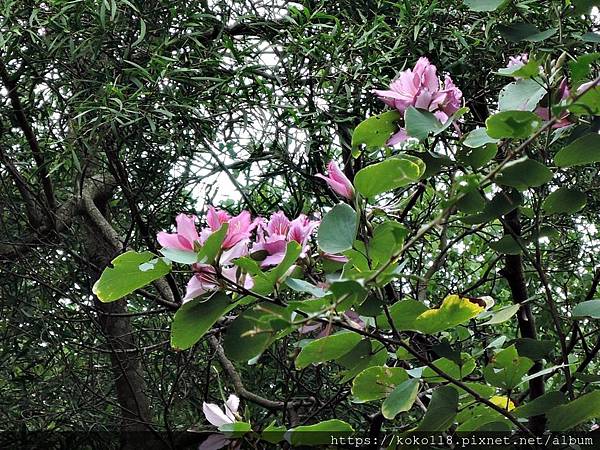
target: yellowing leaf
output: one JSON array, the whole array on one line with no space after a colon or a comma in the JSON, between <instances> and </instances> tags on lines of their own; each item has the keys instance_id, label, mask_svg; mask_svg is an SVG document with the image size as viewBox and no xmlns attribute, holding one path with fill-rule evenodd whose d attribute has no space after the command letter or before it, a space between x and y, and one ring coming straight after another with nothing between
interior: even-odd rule
<instances>
[{"instance_id":1,"label":"yellowing leaf","mask_svg":"<svg viewBox=\"0 0 600 450\"><path fill-rule=\"evenodd\" d=\"M515 404L508 397L504 396L494 396L490 398L490 402L500 407L508 410L509 411L513 411L511 410L515 409Z\"/></svg>"},{"instance_id":2,"label":"yellowing leaf","mask_svg":"<svg viewBox=\"0 0 600 450\"><path fill-rule=\"evenodd\" d=\"M485 304L482 300L458 296L457 294L446 296L439 308L430 309L420 314L415 321L415 328L420 331L426 334L430 334L439 332L463 323L476 316L485 309Z\"/></svg>"}]
</instances>

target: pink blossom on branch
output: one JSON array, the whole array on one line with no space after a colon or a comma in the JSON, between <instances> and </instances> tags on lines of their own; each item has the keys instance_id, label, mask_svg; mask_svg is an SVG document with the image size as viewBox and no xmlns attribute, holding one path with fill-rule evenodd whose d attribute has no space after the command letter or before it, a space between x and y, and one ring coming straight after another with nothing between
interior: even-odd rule
<instances>
[{"instance_id":1,"label":"pink blossom on branch","mask_svg":"<svg viewBox=\"0 0 600 450\"><path fill-rule=\"evenodd\" d=\"M327 167L327 175L319 174L315 176L326 181L333 191L339 195L347 199L352 199L354 195L354 190L353 185L336 163L330 160Z\"/></svg>"},{"instance_id":2,"label":"pink blossom on branch","mask_svg":"<svg viewBox=\"0 0 600 450\"><path fill-rule=\"evenodd\" d=\"M279 264L284 258L288 243L294 241L300 244L302 248L301 257L305 256L309 249L308 242L312 233L320 222L311 220L305 215L301 214L291 222L284 213L280 211L272 215L268 223L263 219L258 223L257 240L252 248L252 252L258 252L263 251L267 254L266 258L262 261L261 266L265 267Z\"/></svg>"},{"instance_id":3,"label":"pink blossom on branch","mask_svg":"<svg viewBox=\"0 0 600 450\"><path fill-rule=\"evenodd\" d=\"M445 76L443 84L437 74L437 68L425 57L421 57L413 68L401 72L398 78L391 83L388 90L372 90L384 103L404 114L410 106L426 110L434 114L436 118L443 123L447 122L450 116L460 109L462 96L462 92L454 83L449 75ZM405 129L401 129L388 140L388 145L393 145L405 141L408 136Z\"/></svg>"},{"instance_id":4,"label":"pink blossom on branch","mask_svg":"<svg viewBox=\"0 0 600 450\"><path fill-rule=\"evenodd\" d=\"M251 275L238 273L238 267L233 264L233 260L247 255L249 251L248 246L249 240L247 239L239 242L231 248L223 252L218 260L220 277L218 276L216 268L214 266L207 264L196 263L192 265L193 275L189 281L186 288L186 293L183 299L184 303L209 292L218 290L224 287L222 281L227 280L238 285L242 286L246 289L251 289L255 286Z\"/></svg>"},{"instance_id":5,"label":"pink blossom on branch","mask_svg":"<svg viewBox=\"0 0 600 450\"><path fill-rule=\"evenodd\" d=\"M248 241L254 228L256 227L256 221L252 221L249 211L242 211L238 216L231 217L226 211L218 210L211 206L207 214L207 222L209 226L201 231L200 236L200 242L204 243L209 236L220 229L224 223L228 223L228 229L222 244L224 250L232 248L237 244L243 241Z\"/></svg>"},{"instance_id":6,"label":"pink blossom on branch","mask_svg":"<svg viewBox=\"0 0 600 450\"><path fill-rule=\"evenodd\" d=\"M180 214L176 218L176 233L159 232L157 235L157 240L162 247L173 249L193 252L195 243L201 241L195 226L196 216L192 215Z\"/></svg>"}]
</instances>

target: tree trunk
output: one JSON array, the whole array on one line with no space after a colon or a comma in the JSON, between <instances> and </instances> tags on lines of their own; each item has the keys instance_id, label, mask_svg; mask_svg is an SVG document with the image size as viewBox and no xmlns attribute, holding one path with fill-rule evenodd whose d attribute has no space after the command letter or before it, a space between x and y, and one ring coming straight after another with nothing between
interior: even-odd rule
<instances>
[{"instance_id":1,"label":"tree trunk","mask_svg":"<svg viewBox=\"0 0 600 450\"><path fill-rule=\"evenodd\" d=\"M522 255L505 255L505 265L501 272L509 284L514 302L522 304L517 316L519 329L522 338L526 338L537 339L537 335L535 321L528 303L524 303L528 298L527 286L524 274ZM518 209L516 209L504 216L504 236L521 236L521 224ZM545 389L544 384L544 377L538 377L529 381L529 387L530 391L529 395L532 400L544 394ZM545 428L546 418L542 415L540 416L534 416L529 419L529 426L532 432L537 435L542 434ZM541 361L536 361L528 373L532 374L538 372L543 368Z\"/></svg>"},{"instance_id":2,"label":"tree trunk","mask_svg":"<svg viewBox=\"0 0 600 450\"><path fill-rule=\"evenodd\" d=\"M99 323L110 351L111 364L117 398L121 411L121 449L139 448L139 435L136 439L135 432L144 432L144 448L156 448L156 445L149 445L149 440L157 443L154 438L149 402L145 392L145 384L141 361L137 349L130 317L121 315L127 312L127 301L124 299L109 303L103 303L95 297L95 305L99 312ZM100 178L95 178L90 180L83 193L83 215L84 242L86 253L91 264L88 268L88 273L94 282L99 278L102 272L122 250L118 237L108 221L107 205L113 186L112 180L108 181Z\"/></svg>"}]
</instances>

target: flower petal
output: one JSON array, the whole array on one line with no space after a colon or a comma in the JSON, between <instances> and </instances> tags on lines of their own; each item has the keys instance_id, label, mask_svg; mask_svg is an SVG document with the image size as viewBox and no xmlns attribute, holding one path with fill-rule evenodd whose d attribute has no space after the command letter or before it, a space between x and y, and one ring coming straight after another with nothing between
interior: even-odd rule
<instances>
[{"instance_id":1,"label":"flower petal","mask_svg":"<svg viewBox=\"0 0 600 450\"><path fill-rule=\"evenodd\" d=\"M234 418L233 414L237 413L239 407L240 399L234 394L230 394L227 401L226 400L225 406L226 414L230 417L235 421L235 416ZM231 417L230 415L231 412Z\"/></svg>"},{"instance_id":2,"label":"flower petal","mask_svg":"<svg viewBox=\"0 0 600 450\"><path fill-rule=\"evenodd\" d=\"M216 404L203 402L203 412L208 422L217 427L221 426L228 423L233 423L233 421L227 416L224 413Z\"/></svg>"}]
</instances>

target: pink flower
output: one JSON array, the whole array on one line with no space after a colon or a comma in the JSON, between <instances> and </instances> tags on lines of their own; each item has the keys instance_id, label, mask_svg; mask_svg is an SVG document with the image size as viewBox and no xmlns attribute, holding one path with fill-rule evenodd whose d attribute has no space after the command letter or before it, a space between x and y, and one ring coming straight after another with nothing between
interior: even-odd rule
<instances>
[{"instance_id":1,"label":"pink flower","mask_svg":"<svg viewBox=\"0 0 600 450\"><path fill-rule=\"evenodd\" d=\"M222 249L230 249L242 241L247 241L250 237L252 230L256 227L256 223L251 220L251 214L247 211L242 211L238 216L231 217L226 211L218 210L211 206L207 214L207 222L209 226L201 231L199 240L203 244L210 235L219 230L224 223L228 223L228 229L222 244Z\"/></svg>"},{"instance_id":2,"label":"pink flower","mask_svg":"<svg viewBox=\"0 0 600 450\"><path fill-rule=\"evenodd\" d=\"M321 174L317 174L316 177L320 178L326 181L329 186L331 187L334 192L347 199L352 199L354 195L354 189L352 184L335 162L331 161L327 165L328 172L327 176Z\"/></svg>"},{"instance_id":3,"label":"pink flower","mask_svg":"<svg viewBox=\"0 0 600 450\"><path fill-rule=\"evenodd\" d=\"M203 412L208 422L217 427L227 424L236 422L236 417L239 406L239 399L235 394L231 394L225 403L223 409L219 408L219 406L213 403L209 403L203 402Z\"/></svg>"},{"instance_id":4,"label":"pink flower","mask_svg":"<svg viewBox=\"0 0 600 450\"><path fill-rule=\"evenodd\" d=\"M194 252L194 243L200 241L200 239L195 224L196 216L191 215L179 214L176 218L176 233L174 234L163 232L159 232L157 235L157 239L160 245L164 248L168 248Z\"/></svg>"},{"instance_id":5,"label":"pink flower","mask_svg":"<svg viewBox=\"0 0 600 450\"><path fill-rule=\"evenodd\" d=\"M250 213L247 211L242 211L239 215L231 218L228 222L229 227L228 228L227 233L222 245L225 250L232 247L241 241L249 239L252 231L256 225L252 222Z\"/></svg>"},{"instance_id":6,"label":"pink flower","mask_svg":"<svg viewBox=\"0 0 600 450\"><path fill-rule=\"evenodd\" d=\"M221 285L214 266L206 264L201 264L197 263L192 266L194 273L192 277L189 281L186 288L186 293L183 299L183 304L197 297L210 292L221 289ZM252 289L254 285L252 277L246 274L238 275L238 269L236 266L220 267L220 272L222 277L236 284L244 286L245 289Z\"/></svg>"},{"instance_id":7,"label":"pink flower","mask_svg":"<svg viewBox=\"0 0 600 450\"><path fill-rule=\"evenodd\" d=\"M302 247L302 252L300 256L304 257L309 250L308 241L314 229L318 226L319 222L308 219L303 213L299 217L291 221L281 211L272 215L268 223L265 224L264 218L259 222L257 234L257 241L251 251L256 252L265 251L267 254L266 258L260 263L262 267L277 265L283 260L289 242L294 241L298 242Z\"/></svg>"},{"instance_id":8,"label":"pink flower","mask_svg":"<svg viewBox=\"0 0 600 450\"><path fill-rule=\"evenodd\" d=\"M411 106L431 112L443 123L461 107L462 92L456 86L449 75L445 76L443 86L438 76L436 66L431 64L427 58L421 57L413 69L409 69L400 73L399 77L391 83L389 90L372 90L385 104L403 113ZM387 145L393 145L405 141L408 136L405 129L401 129L388 140Z\"/></svg>"},{"instance_id":9,"label":"pink flower","mask_svg":"<svg viewBox=\"0 0 600 450\"><path fill-rule=\"evenodd\" d=\"M312 233L319 224L319 222L310 220L306 215L301 214L290 223L288 234L288 240L297 242L301 245L303 250L301 256L304 256L308 249L308 241Z\"/></svg>"},{"instance_id":10,"label":"pink flower","mask_svg":"<svg viewBox=\"0 0 600 450\"><path fill-rule=\"evenodd\" d=\"M567 99L570 95L570 90L568 86L566 78L563 78L557 90L556 95L560 102ZM552 128L557 129L572 125L572 123L569 119L569 111L565 111L552 126ZM535 110L535 113L545 121L549 121L551 118L551 113L550 106L541 106L539 104Z\"/></svg>"},{"instance_id":11,"label":"pink flower","mask_svg":"<svg viewBox=\"0 0 600 450\"><path fill-rule=\"evenodd\" d=\"M231 217L226 211L217 210L211 205L207 214L207 222L209 226L212 231L216 231L220 228L223 223L227 223Z\"/></svg>"},{"instance_id":12,"label":"pink flower","mask_svg":"<svg viewBox=\"0 0 600 450\"><path fill-rule=\"evenodd\" d=\"M506 67L510 69L521 67L525 65L529 62L529 55L526 53L525 53L518 55L509 57L509 61Z\"/></svg>"}]
</instances>

